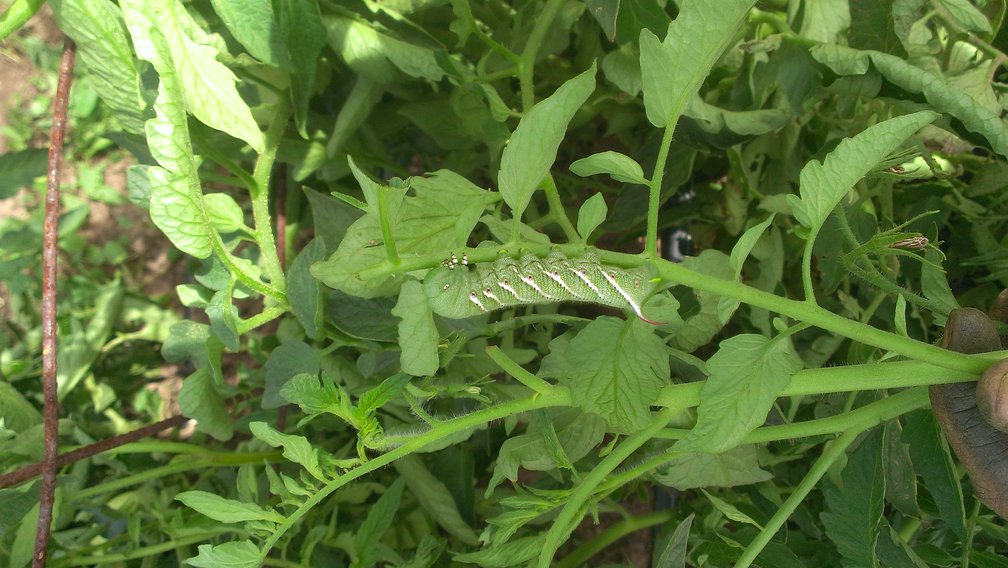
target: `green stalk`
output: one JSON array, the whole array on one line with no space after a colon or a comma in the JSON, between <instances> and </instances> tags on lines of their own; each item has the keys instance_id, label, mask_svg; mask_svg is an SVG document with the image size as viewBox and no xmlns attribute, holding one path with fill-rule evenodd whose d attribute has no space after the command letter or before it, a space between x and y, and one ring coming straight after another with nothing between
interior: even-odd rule
<instances>
[{"instance_id":1,"label":"green stalk","mask_svg":"<svg viewBox=\"0 0 1008 568\"><path fill-rule=\"evenodd\" d=\"M618 467L634 452L650 440L686 407L684 406L666 408L657 413L649 426L632 434L625 439L590 472L567 498L566 503L554 521L544 540L537 564L540 568L548 568L551 564L556 551L569 537L579 520L584 514L592 495L609 474Z\"/></svg>"},{"instance_id":2,"label":"green stalk","mask_svg":"<svg viewBox=\"0 0 1008 568\"><path fill-rule=\"evenodd\" d=\"M745 568L749 566L826 473L832 465L858 437L861 433L880 424L885 421L928 404L928 396L926 388L917 388L893 396L865 407L871 411L857 414L854 425L828 446L820 458L790 496L746 549L736 564L736 568Z\"/></svg>"},{"instance_id":3,"label":"green stalk","mask_svg":"<svg viewBox=\"0 0 1008 568\"><path fill-rule=\"evenodd\" d=\"M158 544L136 548L125 553L111 554L101 554L93 556L57 559L52 561L53 567L66 566L92 566L108 564L125 564L132 560L136 560L159 555L183 547L203 542L213 537L229 533L245 533L238 527L233 527L220 526L218 527L201 529L198 534L177 537Z\"/></svg>"},{"instance_id":4,"label":"green stalk","mask_svg":"<svg viewBox=\"0 0 1008 568\"><path fill-rule=\"evenodd\" d=\"M388 210L388 188L379 186L377 195L379 215L387 262L392 266L398 266L400 263L400 258L398 254Z\"/></svg>"},{"instance_id":5,"label":"green stalk","mask_svg":"<svg viewBox=\"0 0 1008 568\"><path fill-rule=\"evenodd\" d=\"M0 42L8 36L22 27L41 7L45 2L45 0L14 0L0 16Z\"/></svg>"},{"instance_id":6,"label":"green stalk","mask_svg":"<svg viewBox=\"0 0 1008 568\"><path fill-rule=\"evenodd\" d=\"M882 400L874 402L844 414L797 423L762 427L758 428L747 435L740 444L753 444L840 433L865 424L878 423L915 409L927 407L929 403L925 389L920 388L904 392ZM599 493L606 494L653 470L679 457L679 453L666 453L653 456L624 470L618 475L607 479ZM676 440L685 437L691 430L677 428L667 428L656 434L655 438ZM689 405L692 401L687 399L683 403Z\"/></svg>"},{"instance_id":7,"label":"green stalk","mask_svg":"<svg viewBox=\"0 0 1008 568\"><path fill-rule=\"evenodd\" d=\"M533 73L537 54L547 34L550 30L554 19L567 0L549 0L536 20L536 24L525 43L525 47L520 56L519 73L519 78L523 110L527 112L534 104L534 92Z\"/></svg>"},{"instance_id":8,"label":"green stalk","mask_svg":"<svg viewBox=\"0 0 1008 568\"><path fill-rule=\"evenodd\" d=\"M814 243L819 231L818 227L811 230L808 236L803 250L802 261L802 278L804 298L806 303L814 305L818 305L814 293L814 286L811 277L811 260Z\"/></svg>"},{"instance_id":9,"label":"green stalk","mask_svg":"<svg viewBox=\"0 0 1008 568\"><path fill-rule=\"evenodd\" d=\"M287 310L277 307L270 307L265 309L260 313L245 320L240 321L237 327L238 334L242 335L275 319L285 314Z\"/></svg>"},{"instance_id":10,"label":"green stalk","mask_svg":"<svg viewBox=\"0 0 1008 568\"><path fill-rule=\"evenodd\" d=\"M657 235L658 229L658 215L660 206L662 181L674 131L677 122L671 122L665 127L649 187L649 200L646 241L644 255L650 259L658 259Z\"/></svg>"},{"instance_id":11,"label":"green stalk","mask_svg":"<svg viewBox=\"0 0 1008 568\"><path fill-rule=\"evenodd\" d=\"M557 187L554 180L548 173L543 183L543 190L546 196L550 214L554 220L559 224L564 233L565 237L568 242L581 242L581 238L568 216L559 195Z\"/></svg>"},{"instance_id":12,"label":"green stalk","mask_svg":"<svg viewBox=\"0 0 1008 568\"><path fill-rule=\"evenodd\" d=\"M659 277L671 283L709 292L784 315L796 320L830 331L859 342L944 368L979 375L990 365L991 355L971 356L945 350L939 347L875 328L864 323L853 321L811 303L783 298L733 280L726 280L698 273L678 264L663 260L654 260L653 264ZM424 268L435 268L446 257L443 253L403 259L395 269L386 263L359 272L358 276L365 280L385 276L394 272L403 273ZM597 249L600 261L617 266L631 267L640 266L644 261L641 256ZM491 262L508 249L503 246L464 250L472 263ZM550 250L584 250L580 247L548 246L525 243L524 249L544 257Z\"/></svg>"},{"instance_id":13,"label":"green stalk","mask_svg":"<svg viewBox=\"0 0 1008 568\"><path fill-rule=\"evenodd\" d=\"M271 452L238 453L228 452L215 453L212 457L202 457L178 461L162 466L147 470L108 482L88 487L66 495L67 502L85 499L98 495L174 474L190 471L206 470L213 467L229 467L245 464L261 464L265 461L272 462L282 462L281 451Z\"/></svg>"},{"instance_id":14,"label":"green stalk","mask_svg":"<svg viewBox=\"0 0 1008 568\"><path fill-rule=\"evenodd\" d=\"M555 568L575 568L586 564L590 558L610 545L625 536L646 528L670 522L680 513L674 509L670 509L641 516L631 517L612 525L585 543L581 545L573 552L555 564Z\"/></svg>"},{"instance_id":15,"label":"green stalk","mask_svg":"<svg viewBox=\"0 0 1008 568\"><path fill-rule=\"evenodd\" d=\"M863 430L853 429L843 434L828 446L809 472L795 490L778 510L763 529L745 550L735 566L737 568L747 568L754 560L793 512L807 496L836 460L840 458Z\"/></svg>"},{"instance_id":16,"label":"green stalk","mask_svg":"<svg viewBox=\"0 0 1008 568\"><path fill-rule=\"evenodd\" d=\"M473 14L469 0L461 0L457 3L464 8L456 13L458 17L466 21L475 36L483 42L489 47L507 60L516 64L520 64L520 57L504 46L500 44L487 35L477 23Z\"/></svg>"},{"instance_id":17,"label":"green stalk","mask_svg":"<svg viewBox=\"0 0 1008 568\"><path fill-rule=\"evenodd\" d=\"M272 222L269 210L270 200L270 179L278 148L289 119L290 111L286 98L282 97L276 105L273 118L264 136L264 152L259 155L252 176L255 181L255 190L251 194L255 237L266 272L273 286L283 294L285 287L285 277L279 261Z\"/></svg>"},{"instance_id":18,"label":"green stalk","mask_svg":"<svg viewBox=\"0 0 1008 568\"><path fill-rule=\"evenodd\" d=\"M486 349L486 354L508 374L533 391L541 395L548 395L553 392L561 389L561 387L554 386L526 370L511 359L497 346L492 346Z\"/></svg>"},{"instance_id":19,"label":"green stalk","mask_svg":"<svg viewBox=\"0 0 1008 568\"><path fill-rule=\"evenodd\" d=\"M483 426L492 421L538 409L554 406L569 406L571 402L569 394L560 388L546 395L536 395L531 398L509 402L439 423L430 430L415 437L396 448L350 470L336 478L305 501L280 524L269 538L264 542L261 552L263 558L282 537L306 514L335 491L353 481L367 474L380 469L400 458L418 451L458 433L469 429Z\"/></svg>"},{"instance_id":20,"label":"green stalk","mask_svg":"<svg viewBox=\"0 0 1008 568\"><path fill-rule=\"evenodd\" d=\"M728 297L750 305L766 309L844 336L859 342L942 367L977 374L982 373L990 364L980 359L948 351L939 347L875 328L863 323L851 320L822 308L812 302L798 301L780 297L737 282L705 276L668 261L656 261L654 264L660 277L674 283ZM602 250L602 261L629 256Z\"/></svg>"}]
</instances>

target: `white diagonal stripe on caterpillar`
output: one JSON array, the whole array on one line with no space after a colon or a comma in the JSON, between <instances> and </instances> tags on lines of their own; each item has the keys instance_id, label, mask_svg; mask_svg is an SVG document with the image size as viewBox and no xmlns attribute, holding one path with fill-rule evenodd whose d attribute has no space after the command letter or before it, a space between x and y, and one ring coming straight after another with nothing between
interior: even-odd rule
<instances>
[{"instance_id":1,"label":"white diagonal stripe on caterpillar","mask_svg":"<svg viewBox=\"0 0 1008 568\"><path fill-rule=\"evenodd\" d=\"M570 270L590 288L599 298L604 304L607 298L606 298L594 283L589 279L587 275L583 270L576 268L571 267Z\"/></svg>"},{"instance_id":2,"label":"white diagonal stripe on caterpillar","mask_svg":"<svg viewBox=\"0 0 1008 568\"><path fill-rule=\"evenodd\" d=\"M483 311L487 311L486 308L479 299L476 292L470 292L469 296L469 300Z\"/></svg>"},{"instance_id":3,"label":"white diagonal stripe on caterpillar","mask_svg":"<svg viewBox=\"0 0 1008 568\"><path fill-rule=\"evenodd\" d=\"M599 271L605 279L623 298L627 302L638 317L645 320L640 307L630 294L621 287L612 273L608 272L600 267Z\"/></svg>"},{"instance_id":4,"label":"white diagonal stripe on caterpillar","mask_svg":"<svg viewBox=\"0 0 1008 568\"><path fill-rule=\"evenodd\" d=\"M563 279L559 272L555 270L551 271L547 269L543 271L546 276L557 283L564 291L578 299L584 300L585 298L570 287Z\"/></svg>"},{"instance_id":5,"label":"white diagonal stripe on caterpillar","mask_svg":"<svg viewBox=\"0 0 1008 568\"><path fill-rule=\"evenodd\" d=\"M496 283L503 289L510 293L514 298L523 303L528 302L525 298L521 297L513 287L512 287L507 279L503 279Z\"/></svg>"},{"instance_id":6,"label":"white diagonal stripe on caterpillar","mask_svg":"<svg viewBox=\"0 0 1008 568\"><path fill-rule=\"evenodd\" d=\"M529 275L522 275L520 277L523 283L534 289L538 293L551 300L557 300L558 298L544 291L535 281L533 276Z\"/></svg>"},{"instance_id":7,"label":"white diagonal stripe on caterpillar","mask_svg":"<svg viewBox=\"0 0 1008 568\"><path fill-rule=\"evenodd\" d=\"M649 279L645 270L640 268L623 268L601 264L595 252L590 250L577 258L568 258L558 252L552 252L544 259L528 253L518 258L503 256L493 263L472 265L465 254L451 257L441 264L449 270L442 268L433 269L423 283L433 311L439 315L451 318L463 318L522 304L533 304L562 301L576 301L600 304L632 310L640 319L654 324L642 314L644 301L658 281ZM575 278L570 280L567 270L574 274Z\"/></svg>"},{"instance_id":8,"label":"white diagonal stripe on caterpillar","mask_svg":"<svg viewBox=\"0 0 1008 568\"><path fill-rule=\"evenodd\" d=\"M505 305L493 292L492 288L488 287L483 289L483 294L484 296L491 299L495 301L501 305Z\"/></svg>"}]
</instances>

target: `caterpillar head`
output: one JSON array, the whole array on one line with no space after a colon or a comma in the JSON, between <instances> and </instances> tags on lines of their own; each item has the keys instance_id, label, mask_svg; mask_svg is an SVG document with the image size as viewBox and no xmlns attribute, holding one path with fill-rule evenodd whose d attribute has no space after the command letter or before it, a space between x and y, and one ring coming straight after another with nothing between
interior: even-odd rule
<instances>
[{"instance_id":1,"label":"caterpillar head","mask_svg":"<svg viewBox=\"0 0 1008 568\"><path fill-rule=\"evenodd\" d=\"M424 292L428 299L432 302L432 306L443 307L456 302L452 299L462 296L460 288L465 288L468 274L470 270L467 257L459 259L453 255L451 259L444 260L443 266L432 269L423 281Z\"/></svg>"}]
</instances>

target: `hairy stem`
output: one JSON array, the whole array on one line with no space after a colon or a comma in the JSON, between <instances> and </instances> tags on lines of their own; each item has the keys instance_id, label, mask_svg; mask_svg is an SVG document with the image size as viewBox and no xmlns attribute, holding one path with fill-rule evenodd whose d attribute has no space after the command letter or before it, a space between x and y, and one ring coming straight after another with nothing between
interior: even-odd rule
<instances>
[{"instance_id":1,"label":"hairy stem","mask_svg":"<svg viewBox=\"0 0 1008 568\"><path fill-rule=\"evenodd\" d=\"M350 470L336 478L306 500L279 525L274 532L266 541L260 551L263 558L276 543L306 514L335 491L353 481L367 474L380 469L402 457L417 452L454 434L473 428L483 426L492 421L538 409L571 404L570 393L565 389L555 389L551 393L505 403L450 420L442 422L430 430L413 438L397 448L379 456Z\"/></svg>"},{"instance_id":2,"label":"hairy stem","mask_svg":"<svg viewBox=\"0 0 1008 568\"><path fill-rule=\"evenodd\" d=\"M649 426L632 434L625 439L590 472L570 495L545 537L538 560L538 568L548 568L552 563L553 558L560 545L567 540L577 523L584 514L592 495L609 474L634 452L651 439L686 407L668 407L655 414Z\"/></svg>"},{"instance_id":3,"label":"hairy stem","mask_svg":"<svg viewBox=\"0 0 1008 568\"><path fill-rule=\"evenodd\" d=\"M259 248L264 267L272 285L282 293L285 289L285 278L279 259L270 212L270 180L278 148L290 115L290 111L286 97L281 97L274 110L273 118L265 134L263 153L259 155L253 173L255 184L255 190L252 195L252 207L255 239Z\"/></svg>"},{"instance_id":4,"label":"hairy stem","mask_svg":"<svg viewBox=\"0 0 1008 568\"><path fill-rule=\"evenodd\" d=\"M665 128L657 156L649 187L649 200L646 241L644 255L648 258L655 259L659 257L657 242L658 224L658 216L661 199L661 188L666 164L676 123L671 121Z\"/></svg>"},{"instance_id":5,"label":"hairy stem","mask_svg":"<svg viewBox=\"0 0 1008 568\"><path fill-rule=\"evenodd\" d=\"M553 21L567 0L549 0L536 20L535 26L525 43L525 46L520 56L519 73L519 78L523 110L527 112L535 104L534 93L533 73L537 54L547 34L551 31Z\"/></svg>"}]
</instances>

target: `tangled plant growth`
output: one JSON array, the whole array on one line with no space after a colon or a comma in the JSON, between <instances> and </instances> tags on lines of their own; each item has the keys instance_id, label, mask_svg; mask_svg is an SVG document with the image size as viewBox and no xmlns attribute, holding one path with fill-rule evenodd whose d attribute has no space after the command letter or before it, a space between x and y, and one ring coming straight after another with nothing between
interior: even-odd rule
<instances>
[{"instance_id":1,"label":"tangled plant growth","mask_svg":"<svg viewBox=\"0 0 1008 568\"><path fill-rule=\"evenodd\" d=\"M988 308L1008 281L1004 188L1008 151L1000 28L1005 5L964 1L712 2L416 2L59 0L52 5L60 28L77 43L83 76L111 119L105 136L135 153L128 195L191 263L194 279L177 283L178 300L193 313L178 322L160 305L132 297L120 279L104 285L89 322L69 318L63 330L89 327L61 391L69 420L62 443L77 446L122 430L124 416L153 422L157 408L112 375L116 358L148 341L186 372L177 405L198 427L190 439L130 443L64 470L50 556L53 566L177 558L193 565L573 566L621 557L620 538L652 527L655 566L1002 565L1008 532L995 514L999 485L978 501L931 413L928 386L973 381L998 358L1000 328L982 350L937 343L944 327L961 337L961 306ZM2 353L4 436L19 447L3 464L12 470L36 457L27 446L40 438L29 261L34 250L7 239L28 226L0 225L11 305L28 315ZM26 484L0 492L5 509L26 513L21 524L8 520L1 552L12 566L30 558L35 486ZM952 440L962 462L983 488L995 456ZM673 495L673 504L642 515L630 511L634 494ZM698 253L674 262L659 251L688 232ZM607 527L595 535L584 529L595 519Z\"/></svg>"}]
</instances>

